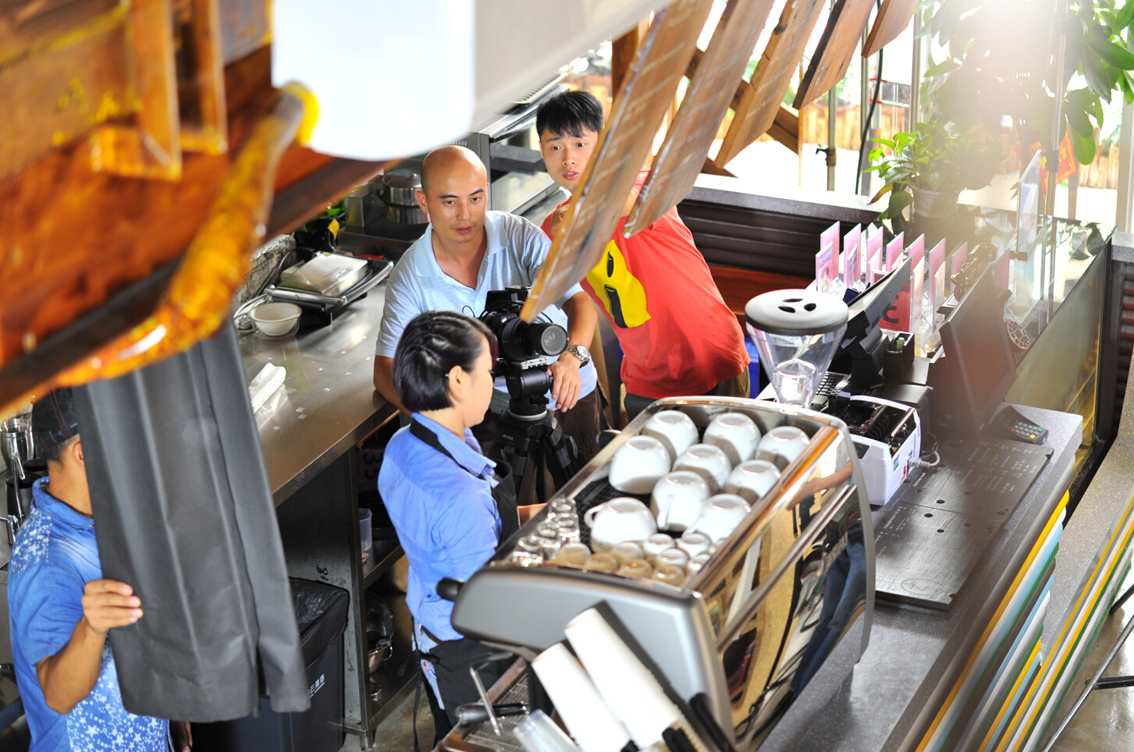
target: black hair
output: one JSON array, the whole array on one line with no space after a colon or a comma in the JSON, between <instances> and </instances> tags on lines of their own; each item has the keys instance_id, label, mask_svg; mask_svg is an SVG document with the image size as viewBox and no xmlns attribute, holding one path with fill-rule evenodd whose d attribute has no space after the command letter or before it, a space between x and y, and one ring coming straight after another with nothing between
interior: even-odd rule
<instances>
[{"instance_id":1,"label":"black hair","mask_svg":"<svg viewBox=\"0 0 1134 752\"><path fill-rule=\"evenodd\" d=\"M32 416L32 430L37 456L50 462L61 462L64 448L79 434L73 394L71 388L63 387L54 390L45 395L33 405Z\"/></svg>"},{"instance_id":2,"label":"black hair","mask_svg":"<svg viewBox=\"0 0 1134 752\"><path fill-rule=\"evenodd\" d=\"M586 91L578 90L563 92L552 97L542 104L537 112L536 125L537 135L542 138L545 130L553 136L569 135L575 137L582 136L584 128L600 133L604 124L604 117L601 103L594 95Z\"/></svg>"},{"instance_id":3,"label":"black hair","mask_svg":"<svg viewBox=\"0 0 1134 752\"><path fill-rule=\"evenodd\" d=\"M438 410L452 406L448 385L448 374L455 365L469 372L485 347L479 335L487 339L490 350L495 350L495 337L489 328L477 319L452 311L428 311L413 318L402 333L395 352L392 369L393 386L404 407L411 412Z\"/></svg>"}]
</instances>

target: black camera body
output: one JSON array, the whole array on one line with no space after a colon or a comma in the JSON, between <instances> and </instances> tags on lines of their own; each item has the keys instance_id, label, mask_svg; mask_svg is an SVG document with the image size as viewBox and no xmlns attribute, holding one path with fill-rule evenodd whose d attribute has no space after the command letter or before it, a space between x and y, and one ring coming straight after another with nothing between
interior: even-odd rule
<instances>
[{"instance_id":1,"label":"black camera body","mask_svg":"<svg viewBox=\"0 0 1134 752\"><path fill-rule=\"evenodd\" d=\"M518 316L527 298L529 288L522 286L509 286L502 290L492 290L487 293L485 311L478 317L495 335L498 345L498 359L494 369L494 375L504 376L512 403L510 410L526 412L546 409L546 392L551 388L552 380L546 368L567 348L568 334L562 326L549 321L525 322Z\"/></svg>"}]
</instances>

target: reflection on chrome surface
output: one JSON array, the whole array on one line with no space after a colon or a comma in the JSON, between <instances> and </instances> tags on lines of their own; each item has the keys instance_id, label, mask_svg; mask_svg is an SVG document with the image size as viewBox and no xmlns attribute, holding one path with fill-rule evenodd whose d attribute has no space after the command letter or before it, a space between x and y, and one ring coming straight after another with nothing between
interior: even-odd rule
<instances>
[{"instance_id":1,"label":"reflection on chrome surface","mask_svg":"<svg viewBox=\"0 0 1134 752\"><path fill-rule=\"evenodd\" d=\"M860 616L865 616L860 643L853 646L855 658L867 643L873 597L873 536L865 491L859 493L861 472L850 436L841 422L819 413L752 400L721 398L681 398L658 401L637 418L553 497L573 501L579 515L617 493L607 482L610 460L621 445L640 432L652 413L665 409L685 411L702 430L717 415L734 410L750 416L763 433L785 424L802 429L811 439L806 450L794 460L731 535L724 539L704 566L679 587L571 567L556 561L525 568L513 566L508 546L462 588L453 613L453 626L465 634L530 656L563 639L562 626L582 610L601 603L683 700L704 691L721 726L734 729L738 750L755 751L785 715ZM520 535L534 531L544 517L543 512L521 528ZM840 670L849 670L850 660L839 659Z\"/></svg>"},{"instance_id":2,"label":"reflection on chrome surface","mask_svg":"<svg viewBox=\"0 0 1134 752\"><path fill-rule=\"evenodd\" d=\"M690 586L700 591L717 637L736 735L742 747L755 748L797 697L867 604L867 572L862 513L855 490L852 444L846 434L827 426L816 433L805 456L780 480L778 493L771 491L749 527L726 544L728 550Z\"/></svg>"}]
</instances>

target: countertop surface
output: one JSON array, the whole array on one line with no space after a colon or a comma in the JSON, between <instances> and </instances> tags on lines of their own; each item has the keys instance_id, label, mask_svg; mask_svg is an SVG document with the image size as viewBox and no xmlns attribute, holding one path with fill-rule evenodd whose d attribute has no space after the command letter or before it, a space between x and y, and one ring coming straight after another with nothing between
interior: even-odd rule
<instances>
[{"instance_id":1,"label":"countertop surface","mask_svg":"<svg viewBox=\"0 0 1134 752\"><path fill-rule=\"evenodd\" d=\"M248 382L268 363L287 369L283 387L255 414L271 488L277 506L287 499L292 493L394 415L397 410L376 392L373 386L373 363L375 343L384 304L385 282L351 305L330 324L277 339L266 338L256 332L242 333L239 338Z\"/></svg>"},{"instance_id":2,"label":"countertop surface","mask_svg":"<svg viewBox=\"0 0 1134 752\"><path fill-rule=\"evenodd\" d=\"M799 701L811 711L798 714L810 719L810 723L779 724L761 750L835 751L857 752L905 749L907 735L920 728L925 717L932 717L979 638L982 631L1060 497L1081 440L1082 418L1076 415L1020 406L1021 413L1050 430L1048 445L1055 452L988 548L951 613L876 604L869 646L849 677L839 681L820 671ZM875 512L875 530L893 504ZM843 640L835 652L858 649L850 640ZM840 663L833 654L830 664Z\"/></svg>"}]
</instances>

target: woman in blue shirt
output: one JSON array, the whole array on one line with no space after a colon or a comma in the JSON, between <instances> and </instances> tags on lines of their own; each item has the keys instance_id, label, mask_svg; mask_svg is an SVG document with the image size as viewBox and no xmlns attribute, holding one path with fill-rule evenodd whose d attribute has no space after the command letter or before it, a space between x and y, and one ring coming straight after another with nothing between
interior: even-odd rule
<instances>
[{"instance_id":1,"label":"woman in blue shirt","mask_svg":"<svg viewBox=\"0 0 1134 752\"><path fill-rule=\"evenodd\" d=\"M431 689L435 724L439 738L446 730L445 719L455 724L457 705L479 699L468 669L476 665L486 688L507 668L503 661L490 661L493 650L456 632L450 622L453 604L437 596L437 583L446 576L464 582L491 557L501 542L519 528L512 481L498 482L494 462L483 456L470 428L480 423L492 399L495 338L483 322L455 312L435 311L420 314L407 325L396 348L392 372L393 385L404 407L412 413L411 424L398 431L387 445L377 484L409 563L407 604L415 620L415 638L424 658L422 665Z\"/></svg>"}]
</instances>

